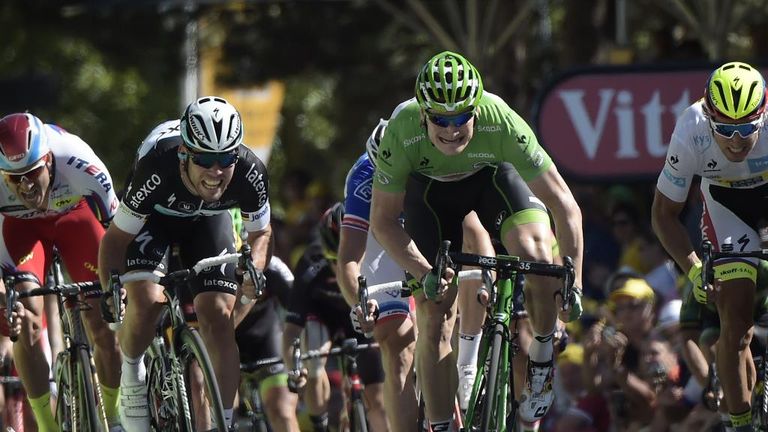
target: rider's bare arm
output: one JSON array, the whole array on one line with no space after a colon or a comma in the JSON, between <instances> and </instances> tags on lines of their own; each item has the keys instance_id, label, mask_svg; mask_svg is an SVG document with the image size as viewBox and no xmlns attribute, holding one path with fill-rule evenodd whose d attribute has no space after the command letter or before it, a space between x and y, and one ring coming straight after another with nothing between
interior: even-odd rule
<instances>
[{"instance_id":1,"label":"rider's bare arm","mask_svg":"<svg viewBox=\"0 0 768 432\"><path fill-rule=\"evenodd\" d=\"M656 189L652 209L652 223L653 229L665 249L679 266L682 270L683 274L687 274L691 267L696 263L700 261L695 252L685 228L679 219L680 214L685 206L685 202L677 202L670 199Z\"/></svg>"},{"instance_id":2,"label":"rider's bare arm","mask_svg":"<svg viewBox=\"0 0 768 432\"><path fill-rule=\"evenodd\" d=\"M271 258L274 244L271 225L267 225L264 229L258 231L248 232L246 242L251 246L251 256L256 267L258 269L262 270L266 268Z\"/></svg>"},{"instance_id":3,"label":"rider's bare arm","mask_svg":"<svg viewBox=\"0 0 768 432\"><path fill-rule=\"evenodd\" d=\"M126 251L128 246L134 239L135 235L122 230L112 223L106 231L101 241L99 249L99 260L98 265L99 277L102 287L108 287L109 283L110 271L115 270L122 274L124 272Z\"/></svg>"},{"instance_id":4,"label":"rider's bare arm","mask_svg":"<svg viewBox=\"0 0 768 432\"><path fill-rule=\"evenodd\" d=\"M371 228L376 238L395 262L415 277L420 278L432 268L429 260L422 255L411 238L400 224L399 217L403 211L405 192L386 192L373 187L373 199L371 209Z\"/></svg>"},{"instance_id":5,"label":"rider's bare arm","mask_svg":"<svg viewBox=\"0 0 768 432\"><path fill-rule=\"evenodd\" d=\"M557 238L561 256L568 256L573 258L576 275L575 286L583 287L581 274L583 251L582 218L580 209L576 201L566 183L553 164L549 169L528 183L531 190L546 206L551 212L556 228Z\"/></svg>"},{"instance_id":6,"label":"rider's bare arm","mask_svg":"<svg viewBox=\"0 0 768 432\"><path fill-rule=\"evenodd\" d=\"M345 299L350 306L354 305L358 302L357 289L357 278L360 274L360 266L365 250L367 238L367 232L357 229L342 227L340 233L340 238L338 254L338 267L339 271L337 278L340 289Z\"/></svg>"}]
</instances>

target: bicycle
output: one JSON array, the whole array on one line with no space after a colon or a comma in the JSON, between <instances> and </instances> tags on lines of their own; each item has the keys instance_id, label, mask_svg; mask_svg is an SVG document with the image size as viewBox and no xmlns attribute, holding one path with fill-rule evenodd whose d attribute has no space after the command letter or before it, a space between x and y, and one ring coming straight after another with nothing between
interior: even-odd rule
<instances>
[{"instance_id":1,"label":"bicycle","mask_svg":"<svg viewBox=\"0 0 768 432\"><path fill-rule=\"evenodd\" d=\"M240 367L241 375L241 379L239 392L241 405L243 409L243 413L240 418L246 420L246 430L254 432L269 432L272 430L269 424L262 401L258 383L261 381L263 372L265 369L283 362L282 358L276 357L274 358L269 358L247 363L241 363ZM289 382L289 387L292 383L293 382Z\"/></svg>"},{"instance_id":2,"label":"bicycle","mask_svg":"<svg viewBox=\"0 0 768 432\"><path fill-rule=\"evenodd\" d=\"M255 270L250 258L250 248L244 246L240 253L233 253L202 259L190 268L174 271L162 276L149 271L134 272L120 275L113 271L110 276L110 282L115 308L113 317L117 323L121 314L122 302L120 298L120 289L124 283L147 280L162 286L167 301L159 322L169 319L171 331L168 337L161 325L147 352L147 383L151 425L154 431L192 432L196 430L196 414L193 408L190 381L191 366L195 361L202 372L206 392L214 426L219 431L229 431L229 425L225 423L224 410L219 388L208 353L197 330L187 324L181 309L176 289L185 287L188 282L204 270L230 263L238 263L255 279ZM201 417L208 414L199 413Z\"/></svg>"},{"instance_id":3,"label":"bicycle","mask_svg":"<svg viewBox=\"0 0 768 432\"><path fill-rule=\"evenodd\" d=\"M768 343L763 343L763 352L758 354L752 353L757 373L757 383L754 388L751 403L753 430L765 432L768 431L768 390ZM768 260L768 249L763 249L758 251L746 252L722 251L714 251L712 243L706 240L702 241L702 286L710 285L715 281L714 268L714 261L721 258L756 258L762 260Z\"/></svg>"},{"instance_id":4,"label":"bicycle","mask_svg":"<svg viewBox=\"0 0 768 432\"><path fill-rule=\"evenodd\" d=\"M15 288L16 275L10 275L5 277L6 295L6 319L11 325L13 305L23 298L50 295L57 295L65 349L55 358L54 375L58 390L55 418L63 431L92 431L108 430L108 425L103 405L101 392L90 347L80 312L91 307L80 300L80 294L85 293L101 294L101 284L97 281L89 282L63 283L63 274L61 270L61 258L54 249L52 264L52 273L53 283L45 287L37 288L24 292L18 292ZM15 342L17 337L12 335L11 340Z\"/></svg>"},{"instance_id":5,"label":"bicycle","mask_svg":"<svg viewBox=\"0 0 768 432\"><path fill-rule=\"evenodd\" d=\"M563 279L563 285L559 293L562 299L562 310L567 311L574 292L575 271L571 257L563 257L564 265L549 264L522 260L518 257L503 255L493 257L459 252L449 252L451 241L444 241L439 249L433 272L441 276L447 266L458 268L464 265L496 272L496 280L485 287L489 290L488 311L482 332L477 374L470 399L469 407L464 418L464 431L511 431L515 429L518 404L514 397L508 398L514 391L514 377L512 373L512 360L517 352L510 330L510 324L518 307L514 307L514 288L516 279L519 274L533 274Z\"/></svg>"},{"instance_id":6,"label":"bicycle","mask_svg":"<svg viewBox=\"0 0 768 432\"><path fill-rule=\"evenodd\" d=\"M363 399L363 388L362 381L357 368L357 354L370 349L378 349L378 343L360 344L353 338L343 340L339 346L334 347L327 351L317 350L311 350L302 354L299 339L295 340L292 346L293 369L288 373L293 379L297 379L301 374L303 361L324 357L343 357L340 363L342 375L345 379L344 386L346 394L346 415L349 420L350 432L368 432L367 416Z\"/></svg>"},{"instance_id":7,"label":"bicycle","mask_svg":"<svg viewBox=\"0 0 768 432\"><path fill-rule=\"evenodd\" d=\"M358 301L360 305L367 305L369 298L382 292L393 298L398 297L408 297L412 295L412 291L405 280L395 281L368 286L366 278L362 275L358 277ZM430 425L425 412L425 403L418 384L418 378L413 383L415 383L419 408L417 420L417 430L425 432L431 431ZM460 271L457 276L457 281L468 280L485 280L486 272L481 272L481 270L468 270ZM462 418L462 414L457 400L455 400L454 407L454 426L458 431L463 427ZM366 334L366 338L372 336Z\"/></svg>"},{"instance_id":8,"label":"bicycle","mask_svg":"<svg viewBox=\"0 0 768 432\"><path fill-rule=\"evenodd\" d=\"M14 368L11 362L6 359L0 367L1 372L0 376L0 383L4 396L4 409L2 415L2 430L7 430L17 432L24 432L24 418L25 410L29 410L26 406L26 395L20 379L14 372Z\"/></svg>"}]
</instances>

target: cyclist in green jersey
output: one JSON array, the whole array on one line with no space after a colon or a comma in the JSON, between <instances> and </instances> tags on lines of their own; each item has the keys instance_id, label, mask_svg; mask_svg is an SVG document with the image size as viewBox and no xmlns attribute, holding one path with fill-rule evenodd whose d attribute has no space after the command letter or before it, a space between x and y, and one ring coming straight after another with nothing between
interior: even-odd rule
<instances>
[{"instance_id":1,"label":"cyclist in green jersey","mask_svg":"<svg viewBox=\"0 0 768 432\"><path fill-rule=\"evenodd\" d=\"M555 241L547 211L551 211L562 255L574 257L576 269L576 285L580 287L583 242L580 210L567 185L525 121L497 96L483 91L482 80L474 66L461 55L447 51L436 55L423 66L416 80L416 98L393 114L380 146L374 179L371 225L375 236L394 260L422 283L424 295L416 295L419 337L417 341L417 375L426 382L423 388L427 414L435 432L448 430L452 413L452 403L457 387L456 361L450 345L451 323L456 311L456 287L450 283L455 274L450 268L442 275L432 275L432 263L441 240L451 240L451 250L462 250L462 219L473 209L490 235L501 241L508 253L526 260L553 263L552 245ZM552 402L553 334L557 317L557 297L561 284L555 279L531 276L526 278L526 308L531 316L534 339L530 345L527 379L521 398L520 417L532 423L544 416ZM576 319L581 313L580 294L574 297L568 320ZM405 227L400 225L399 216L405 211Z\"/></svg>"}]
</instances>

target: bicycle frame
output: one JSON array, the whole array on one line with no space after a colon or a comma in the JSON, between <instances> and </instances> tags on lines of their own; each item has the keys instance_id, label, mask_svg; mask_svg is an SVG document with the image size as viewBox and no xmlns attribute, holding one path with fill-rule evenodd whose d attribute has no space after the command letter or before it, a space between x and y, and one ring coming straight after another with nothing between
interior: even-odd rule
<instances>
[{"instance_id":1,"label":"bicycle frame","mask_svg":"<svg viewBox=\"0 0 768 432\"><path fill-rule=\"evenodd\" d=\"M559 293L563 300L562 307L565 311L569 307L575 276L572 260L568 257L564 257L564 265L559 265L525 261L513 256L499 255L492 257L457 252L449 253L450 242L445 241L440 249L437 262L444 261L447 265L457 267L465 265L496 272L496 282L491 284L489 278L485 278L484 282L489 291L489 309L483 329L477 375L464 422L466 430L491 431L501 432L514 429L518 403L514 396L514 379L512 371L512 361L519 348L516 344L517 328L510 334L510 323L519 318L518 312L522 308L515 304L514 289L518 274L534 274L563 279L563 287ZM478 423L477 414L480 413L479 428L475 429ZM508 396L512 394L512 400L508 402Z\"/></svg>"},{"instance_id":2,"label":"bicycle frame","mask_svg":"<svg viewBox=\"0 0 768 432\"><path fill-rule=\"evenodd\" d=\"M215 424L225 425L224 412L218 384L212 370L206 349L199 341L199 336L196 330L187 325L175 290L206 269L229 263L245 263L249 272L253 271L249 248L244 247L241 253L235 253L202 259L191 268L175 271L162 277L152 272L136 272L119 276L113 271L111 275L112 293L119 292L119 287L124 283L147 280L162 286L166 301L164 307L170 320L172 332L170 340L166 339L164 332L159 332L150 347L150 366L154 368L153 360L157 360L164 376L170 373L170 379L163 379L161 394L172 392L176 400L171 410L177 410L178 420L182 422L181 430L196 430L192 423L193 413L190 406L189 391L185 386L184 348L188 349L203 371L203 375L208 378L207 387L208 399ZM122 316L122 301L116 303L114 318ZM200 364L198 358L202 359L204 364Z\"/></svg>"},{"instance_id":3,"label":"bicycle frame","mask_svg":"<svg viewBox=\"0 0 768 432\"><path fill-rule=\"evenodd\" d=\"M327 357L342 356L342 373L347 383L347 410L347 414L350 421L350 430L353 432L367 432L367 420L365 416L363 401L363 385L357 369L357 355L362 352L371 349L379 347L378 343L362 344L358 344L356 339L352 338L343 340L341 345L333 348L327 351L313 350L300 354L300 344L295 342L292 344L293 358L300 360L294 363L291 375L296 378L296 372L301 370L301 362L321 357ZM354 420L356 416L360 416L360 430L354 428ZM356 406L360 406L363 412L358 414L356 411Z\"/></svg>"},{"instance_id":4,"label":"bicycle frame","mask_svg":"<svg viewBox=\"0 0 768 432\"><path fill-rule=\"evenodd\" d=\"M64 342L64 349L55 361L54 376L60 390L57 418L65 407L72 407L71 419L75 424L69 425L70 430L77 430L77 427L92 428L99 424L104 429L107 424L101 391L89 342L80 313L88 307L79 298L80 293L85 290L95 291L100 288L99 282L88 282L64 284L60 257L54 248L51 269L51 277L46 286L19 293L15 288L15 276L8 276L6 282L6 304L11 305L24 298L48 295L57 295L59 314ZM91 377L83 377L84 383L78 381L78 368ZM68 380L70 385L75 384L82 394L63 384ZM10 323L12 308L7 308L7 318ZM62 364L68 365L66 370L60 369ZM58 418L59 423L64 423L67 419ZM11 338L15 343L16 337Z\"/></svg>"}]
</instances>

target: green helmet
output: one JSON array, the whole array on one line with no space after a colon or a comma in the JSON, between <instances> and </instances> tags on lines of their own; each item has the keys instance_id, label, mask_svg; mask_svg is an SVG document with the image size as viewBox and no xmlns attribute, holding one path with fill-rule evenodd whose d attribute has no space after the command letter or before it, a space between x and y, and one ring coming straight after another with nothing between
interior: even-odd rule
<instances>
[{"instance_id":1,"label":"green helmet","mask_svg":"<svg viewBox=\"0 0 768 432\"><path fill-rule=\"evenodd\" d=\"M729 62L715 70L709 78L705 92L705 98L707 106L710 110L735 120L744 118L757 117L765 110L766 94L765 81L761 73L749 65L741 62Z\"/></svg>"},{"instance_id":2,"label":"green helmet","mask_svg":"<svg viewBox=\"0 0 768 432\"><path fill-rule=\"evenodd\" d=\"M431 112L446 113L466 110L477 105L483 93L482 79L476 68L464 57L454 52L444 51L431 58L422 68L417 77L415 88L416 97L421 108Z\"/></svg>"}]
</instances>

